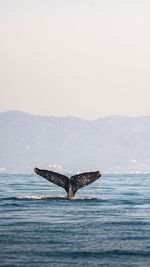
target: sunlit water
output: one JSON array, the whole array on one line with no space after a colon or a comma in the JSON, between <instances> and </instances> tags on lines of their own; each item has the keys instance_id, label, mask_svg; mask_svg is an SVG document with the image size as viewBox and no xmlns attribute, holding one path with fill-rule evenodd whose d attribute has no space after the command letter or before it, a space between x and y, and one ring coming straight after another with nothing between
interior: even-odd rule
<instances>
[{"instance_id":1,"label":"sunlit water","mask_svg":"<svg viewBox=\"0 0 150 267\"><path fill-rule=\"evenodd\" d=\"M92 184L78 191L75 199L69 200L65 198L66 193L63 189L50 183L37 175L6 175L0 175L0 266L18 267L27 266L45 267L94 266L108 266L112 267L129 266L137 267L150 266L150 175L103 175L101 179Z\"/></svg>"}]
</instances>

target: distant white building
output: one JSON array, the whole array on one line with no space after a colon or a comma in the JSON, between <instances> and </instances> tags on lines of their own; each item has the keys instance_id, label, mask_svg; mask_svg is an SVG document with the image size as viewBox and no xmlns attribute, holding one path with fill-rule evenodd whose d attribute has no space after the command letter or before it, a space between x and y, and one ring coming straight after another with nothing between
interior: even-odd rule
<instances>
[{"instance_id":1,"label":"distant white building","mask_svg":"<svg viewBox=\"0 0 150 267\"><path fill-rule=\"evenodd\" d=\"M0 167L0 172L4 173L5 171L6 173L6 168L4 167Z\"/></svg>"}]
</instances>

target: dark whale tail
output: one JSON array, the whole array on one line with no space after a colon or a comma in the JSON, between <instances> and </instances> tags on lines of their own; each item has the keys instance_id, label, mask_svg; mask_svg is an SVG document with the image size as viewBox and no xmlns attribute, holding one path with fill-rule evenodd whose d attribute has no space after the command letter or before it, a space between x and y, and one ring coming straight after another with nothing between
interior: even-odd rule
<instances>
[{"instance_id":1,"label":"dark whale tail","mask_svg":"<svg viewBox=\"0 0 150 267\"><path fill-rule=\"evenodd\" d=\"M49 181L59 186L64 188L67 193L69 198L70 198L74 197L77 190L92 183L102 176L101 175L100 171L83 173L81 174L75 175L69 178L66 176L52 171L39 169L40 168L34 168L35 173L43 177Z\"/></svg>"}]
</instances>

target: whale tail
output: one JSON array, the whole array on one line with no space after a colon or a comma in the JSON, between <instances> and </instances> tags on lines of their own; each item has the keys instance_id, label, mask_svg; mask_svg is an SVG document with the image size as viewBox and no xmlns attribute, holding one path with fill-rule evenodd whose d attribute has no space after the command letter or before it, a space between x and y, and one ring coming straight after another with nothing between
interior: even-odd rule
<instances>
[{"instance_id":1,"label":"whale tail","mask_svg":"<svg viewBox=\"0 0 150 267\"><path fill-rule=\"evenodd\" d=\"M40 168L34 168L35 173L43 177L49 181L63 188L64 188L67 193L69 198L71 198L75 196L75 194L79 189L92 183L101 177L101 175L100 171L83 173L81 174L75 175L69 178L66 176L52 171L39 169Z\"/></svg>"}]
</instances>

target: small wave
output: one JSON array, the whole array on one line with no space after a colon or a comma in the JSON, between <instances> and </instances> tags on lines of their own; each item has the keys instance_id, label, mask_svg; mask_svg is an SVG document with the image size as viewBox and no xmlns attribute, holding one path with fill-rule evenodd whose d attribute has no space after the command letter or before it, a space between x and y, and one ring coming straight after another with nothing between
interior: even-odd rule
<instances>
[{"instance_id":1,"label":"small wave","mask_svg":"<svg viewBox=\"0 0 150 267\"><path fill-rule=\"evenodd\" d=\"M82 197L80 196L76 197L78 196L75 197L70 199L70 200L75 201L105 201L105 200L100 198L94 197Z\"/></svg>"},{"instance_id":2,"label":"small wave","mask_svg":"<svg viewBox=\"0 0 150 267\"><path fill-rule=\"evenodd\" d=\"M36 200L35 201L41 200L54 201L54 200L57 201L67 200L68 201L107 201L106 199L102 199L94 197L82 197L78 196L77 198L77 196L69 199L68 197L64 196L26 196L24 197L19 197L16 199L21 200L32 200L30 201L34 200L32 201Z\"/></svg>"},{"instance_id":3,"label":"small wave","mask_svg":"<svg viewBox=\"0 0 150 267\"><path fill-rule=\"evenodd\" d=\"M80 197L80 196L69 199L68 197L64 196L18 196L18 197L2 198L1 197L0 201L41 201L39 200L48 201L65 201L63 200L72 201L78 201L76 202L85 201L90 201L88 202L95 201L101 201L99 202L107 201L107 199L98 198L94 197Z\"/></svg>"},{"instance_id":4,"label":"small wave","mask_svg":"<svg viewBox=\"0 0 150 267\"><path fill-rule=\"evenodd\" d=\"M10 201L17 200L17 197L11 197L7 198L1 198L0 200L1 202L6 201Z\"/></svg>"},{"instance_id":5,"label":"small wave","mask_svg":"<svg viewBox=\"0 0 150 267\"><path fill-rule=\"evenodd\" d=\"M15 199L20 200L29 200L33 201L40 200L67 200L65 199L69 200L68 199L67 197L59 196L61 197L52 196L54 197L48 196L24 196L22 197L18 197Z\"/></svg>"},{"instance_id":6,"label":"small wave","mask_svg":"<svg viewBox=\"0 0 150 267\"><path fill-rule=\"evenodd\" d=\"M96 252L92 251L91 252L83 251L78 251L74 252L72 251L63 253L65 254L65 257L69 257L70 255L74 257L75 255L81 258L93 257L95 260L96 258L98 259L106 257L108 258L109 257L123 256L126 257L132 256L141 257L148 257L149 259L149 252L141 250L142 251L138 250L121 250L113 249L115 250L111 250L95 251ZM61 252L55 252L56 254L54 255L59 256L61 255Z\"/></svg>"}]
</instances>

